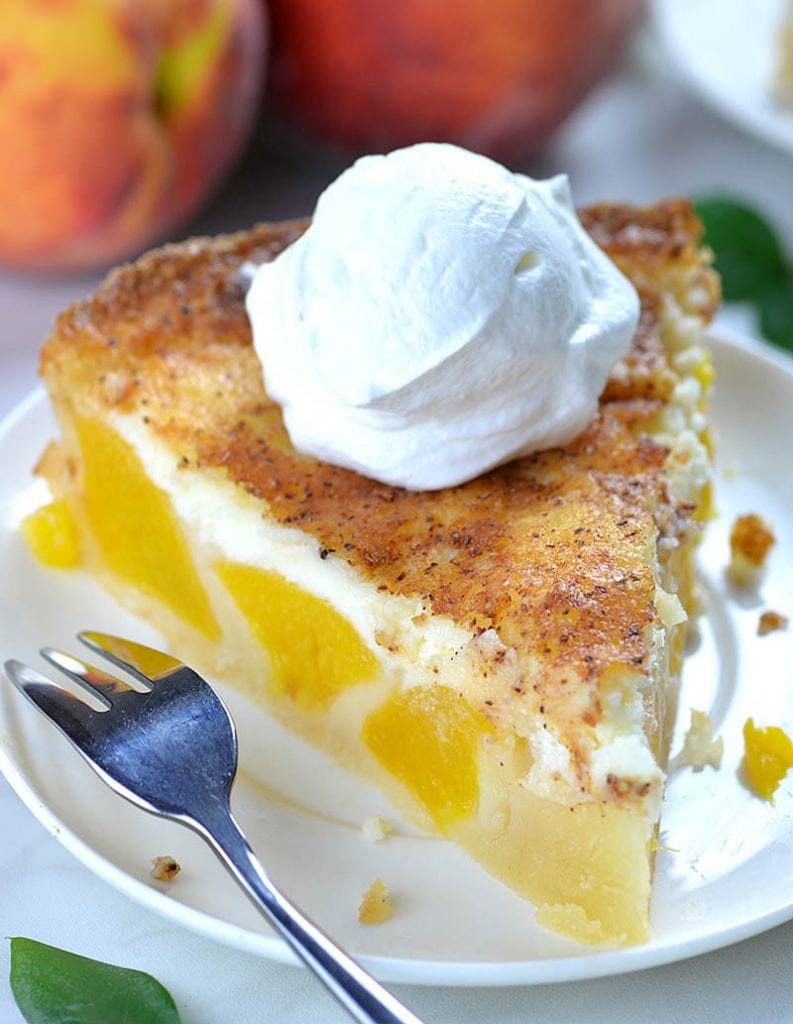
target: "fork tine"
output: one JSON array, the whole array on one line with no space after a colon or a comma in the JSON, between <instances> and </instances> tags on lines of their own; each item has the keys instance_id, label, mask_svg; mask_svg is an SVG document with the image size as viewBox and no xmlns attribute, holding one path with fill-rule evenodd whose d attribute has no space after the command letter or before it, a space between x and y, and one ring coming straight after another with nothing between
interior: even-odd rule
<instances>
[{"instance_id":1,"label":"fork tine","mask_svg":"<svg viewBox=\"0 0 793 1024\"><path fill-rule=\"evenodd\" d=\"M79 746L84 746L91 731L91 719L96 718L98 713L92 710L87 703L30 667L16 660L5 661L5 670L8 677L13 684L65 733L70 740Z\"/></svg>"},{"instance_id":2,"label":"fork tine","mask_svg":"<svg viewBox=\"0 0 793 1024\"><path fill-rule=\"evenodd\" d=\"M111 706L111 697L134 689L130 684L99 668L59 649L47 646L40 650L40 655L69 678L98 699L107 707Z\"/></svg>"},{"instance_id":3,"label":"fork tine","mask_svg":"<svg viewBox=\"0 0 793 1024\"><path fill-rule=\"evenodd\" d=\"M155 649L133 641L97 631L83 631L78 634L78 639L90 649L102 655L117 666L129 672L143 683L149 685L165 677L174 671L184 667L183 663L169 655Z\"/></svg>"}]
</instances>

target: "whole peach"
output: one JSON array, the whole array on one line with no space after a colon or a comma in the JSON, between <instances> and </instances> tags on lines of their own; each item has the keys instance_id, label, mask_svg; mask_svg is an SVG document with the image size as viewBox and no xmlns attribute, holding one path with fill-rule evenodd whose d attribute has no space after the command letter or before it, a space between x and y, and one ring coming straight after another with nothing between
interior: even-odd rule
<instances>
[{"instance_id":1,"label":"whole peach","mask_svg":"<svg viewBox=\"0 0 793 1024\"><path fill-rule=\"evenodd\" d=\"M57 269L99 266L132 254L166 234L199 206L239 153L257 105L265 57L264 7L256 0L3 0L0 34L0 261L13 267Z\"/></svg>"},{"instance_id":2,"label":"whole peach","mask_svg":"<svg viewBox=\"0 0 793 1024\"><path fill-rule=\"evenodd\" d=\"M506 161L527 155L541 144L611 66L643 0L332 0L269 0L273 38L271 94L290 116L309 126L326 139L359 151L381 151L425 140L453 142Z\"/></svg>"}]
</instances>

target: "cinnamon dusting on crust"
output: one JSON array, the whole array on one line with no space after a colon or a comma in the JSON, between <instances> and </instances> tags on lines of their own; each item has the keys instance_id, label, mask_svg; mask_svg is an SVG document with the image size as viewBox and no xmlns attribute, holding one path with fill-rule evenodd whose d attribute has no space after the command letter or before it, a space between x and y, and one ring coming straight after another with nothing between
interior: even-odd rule
<instances>
[{"instance_id":1,"label":"cinnamon dusting on crust","mask_svg":"<svg viewBox=\"0 0 793 1024\"><path fill-rule=\"evenodd\" d=\"M568 446L515 461L456 488L426 493L393 488L294 451L276 406L265 393L244 307L243 262L270 259L304 231L308 221L259 226L248 232L165 247L113 272L93 296L63 313L42 352L41 369L56 402L73 403L85 417L115 409L141 418L184 467L221 472L261 502L263 513L314 538L321 557L343 559L381 591L418 599L429 613L449 616L476 635L495 628L503 646L517 650L519 678L510 699L530 701L558 724L560 736L581 717L592 728L601 717L598 677L616 665L640 673L647 671L647 628L657 621L654 575L647 554L660 536L673 542L686 528L694 509L669 498L665 465L668 452L642 430L669 400L677 379L662 341L664 304L673 301L685 312L707 321L718 299L716 280L697 246L699 228L689 203L673 199L648 208L603 204L581 211L583 224L639 288L643 314L631 350L614 368L594 422Z\"/></svg>"}]
</instances>

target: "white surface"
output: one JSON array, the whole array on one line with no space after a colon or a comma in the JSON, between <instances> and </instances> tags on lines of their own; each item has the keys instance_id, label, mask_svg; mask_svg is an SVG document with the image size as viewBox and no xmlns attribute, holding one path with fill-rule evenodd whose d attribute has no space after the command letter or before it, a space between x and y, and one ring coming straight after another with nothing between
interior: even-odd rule
<instances>
[{"instance_id":1,"label":"white surface","mask_svg":"<svg viewBox=\"0 0 793 1024\"><path fill-rule=\"evenodd\" d=\"M681 70L703 97L726 117L762 138L793 152L793 108L774 101L773 89L777 52L777 37L784 9L784 0L730 0L728 9L723 0L655 0L659 28Z\"/></svg>"},{"instance_id":2,"label":"white surface","mask_svg":"<svg viewBox=\"0 0 793 1024\"><path fill-rule=\"evenodd\" d=\"M391 810L376 793L296 740L246 701L221 688L240 729L240 777L234 793L238 815L271 874L294 899L383 980L432 984L509 985L595 977L668 962L747 937L793 917L793 775L782 782L773 807L751 796L739 779L744 721L793 727L793 688L776 666L793 663L793 629L763 639L756 635L759 606L790 610L788 567L793 559L793 474L781 474L793 426L793 361L738 336L712 340L719 388L712 414L721 460L731 471L719 480L719 518L711 525L699 559L707 609L700 621L698 642L685 667L676 753L692 707L706 712L726 743L721 770L672 772L664 804L657 869L652 939L641 947L615 951L592 951L535 926L530 907L489 878L451 844L419 835L396 822L394 834L376 847L365 842L359 825L374 812L390 818ZM144 905L226 944L281 960L290 959L198 837L122 802L92 773L51 725L10 686L0 687L0 769L46 828L96 873ZM37 503L40 487L27 482L27 473L53 429L43 394L23 404L0 431L0 571L0 649L29 662L44 642L75 649L74 635L82 628L108 630L158 645L162 640L117 608L82 573L52 573L35 565L17 531L18 519ZM761 591L734 592L723 576L729 526L738 513L761 508L774 525L777 542ZM361 927L354 916L362 891L374 877L386 878L398 908L393 920L379 928ZM173 854L185 870L170 886L155 885L148 876L153 856ZM483 905L490 909L474 931L469 927ZM19 616L19 607L36 607L36 616ZM764 679L760 700L755 680Z\"/></svg>"},{"instance_id":3,"label":"white surface","mask_svg":"<svg viewBox=\"0 0 793 1024\"><path fill-rule=\"evenodd\" d=\"M152 971L172 990L186 1024L222 1024L243 1021L297 1024L346 1020L304 971L230 949L173 924L124 897L85 868L44 830L5 783L0 781L0 810L3 840L0 850L0 933L27 935L90 955ZM728 189L751 199L772 215L790 251L793 247L792 165L789 157L734 128L704 106L669 73L654 46L642 45L622 73L598 91L540 159L525 169L539 177L567 169L579 202L614 196L646 201L661 195ZM793 924L789 923L748 941L691 960L619 977L524 988L482 989L394 986L400 997L430 1024L510 1024L534 1020L550 1024L650 1024L679 1019L691 1024L793 1023L793 986L789 977ZM0 282L0 407L6 413L34 384L37 346L56 310L88 289L90 280L36 282L8 277ZM221 230L259 218L289 216L306 212L319 189L340 167L308 171L272 159L265 173L252 162L197 226L200 230ZM7 945L0 943L0 1021L21 1022L3 978L7 976Z\"/></svg>"}]
</instances>

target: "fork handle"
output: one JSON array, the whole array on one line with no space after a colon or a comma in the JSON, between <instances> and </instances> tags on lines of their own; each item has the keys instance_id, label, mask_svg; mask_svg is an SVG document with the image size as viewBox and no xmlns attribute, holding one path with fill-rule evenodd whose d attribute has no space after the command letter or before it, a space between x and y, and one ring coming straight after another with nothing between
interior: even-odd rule
<instances>
[{"instance_id":1,"label":"fork handle","mask_svg":"<svg viewBox=\"0 0 793 1024\"><path fill-rule=\"evenodd\" d=\"M420 1020L405 1007L338 946L275 887L259 862L245 836L228 809L217 808L209 820L197 823L200 832L244 890L297 954L319 977L331 992L359 1024L421 1024Z\"/></svg>"}]
</instances>

